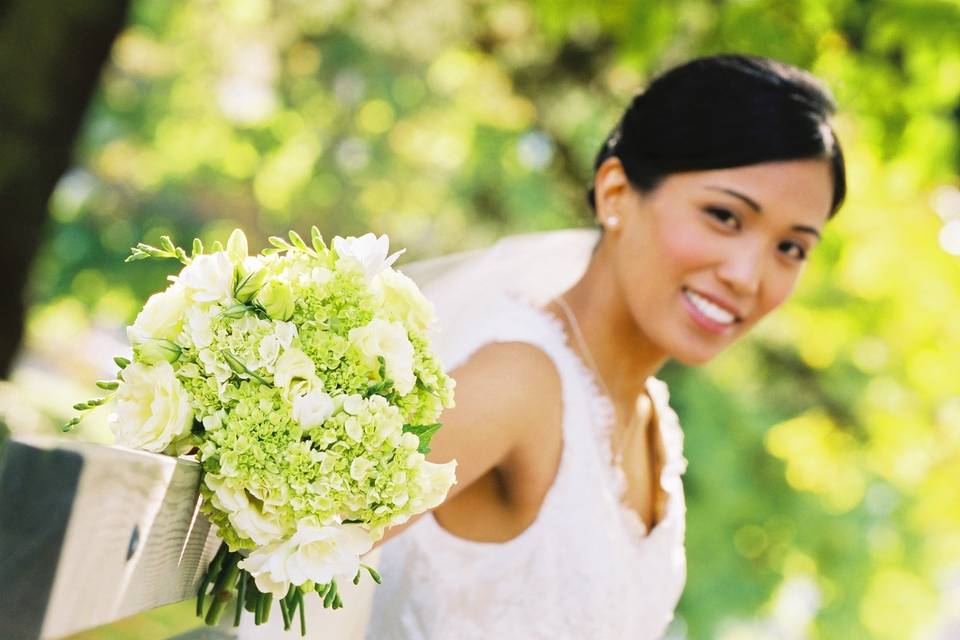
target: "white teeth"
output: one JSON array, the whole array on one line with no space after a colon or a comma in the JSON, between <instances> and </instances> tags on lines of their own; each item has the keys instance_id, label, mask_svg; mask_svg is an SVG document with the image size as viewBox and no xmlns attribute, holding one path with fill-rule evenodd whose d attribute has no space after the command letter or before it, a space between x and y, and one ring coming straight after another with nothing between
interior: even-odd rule
<instances>
[{"instance_id":1,"label":"white teeth","mask_svg":"<svg viewBox=\"0 0 960 640\"><path fill-rule=\"evenodd\" d=\"M722 324L731 324L735 321L736 317L726 310L718 306L696 293L686 288L683 292L686 296L703 315L715 322Z\"/></svg>"}]
</instances>

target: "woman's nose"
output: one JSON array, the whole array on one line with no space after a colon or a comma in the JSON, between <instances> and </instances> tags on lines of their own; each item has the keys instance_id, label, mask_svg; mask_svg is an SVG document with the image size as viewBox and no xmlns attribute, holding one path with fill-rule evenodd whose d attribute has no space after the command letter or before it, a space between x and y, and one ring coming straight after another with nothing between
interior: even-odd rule
<instances>
[{"instance_id":1,"label":"woman's nose","mask_svg":"<svg viewBox=\"0 0 960 640\"><path fill-rule=\"evenodd\" d=\"M755 296L759 290L762 278L763 264L763 253L759 246L742 244L733 248L720 265L717 271L718 278L739 296Z\"/></svg>"}]
</instances>

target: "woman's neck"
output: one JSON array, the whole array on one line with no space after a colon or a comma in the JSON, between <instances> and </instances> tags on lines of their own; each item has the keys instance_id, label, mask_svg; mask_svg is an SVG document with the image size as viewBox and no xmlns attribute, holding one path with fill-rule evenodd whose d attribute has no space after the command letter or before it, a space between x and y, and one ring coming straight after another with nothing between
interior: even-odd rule
<instances>
[{"instance_id":1,"label":"woman's neck","mask_svg":"<svg viewBox=\"0 0 960 640\"><path fill-rule=\"evenodd\" d=\"M638 395L643 392L647 378L655 373L667 361L667 354L653 345L637 326L614 276L610 259L602 246L594 256L584 276L572 287L564 293L564 298L575 315L603 383L607 385L615 403L631 411Z\"/></svg>"}]
</instances>

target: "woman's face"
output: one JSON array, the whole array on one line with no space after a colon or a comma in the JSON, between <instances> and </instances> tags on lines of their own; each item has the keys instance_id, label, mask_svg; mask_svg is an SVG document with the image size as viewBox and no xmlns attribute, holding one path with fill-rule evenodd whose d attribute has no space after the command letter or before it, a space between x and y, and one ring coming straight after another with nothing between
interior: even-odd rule
<instances>
[{"instance_id":1,"label":"woman's face","mask_svg":"<svg viewBox=\"0 0 960 640\"><path fill-rule=\"evenodd\" d=\"M616 280L635 323L648 340L667 355L687 364L703 364L754 326L761 318L785 301L794 287L828 217L832 199L832 177L826 160L809 159L766 163L727 169L685 172L666 176L655 189L643 195L627 183L622 189L605 189L600 180L626 180L617 159L605 178L598 172L598 210L602 220L609 215L619 215L620 226L608 232L605 242L612 242Z\"/></svg>"}]
</instances>

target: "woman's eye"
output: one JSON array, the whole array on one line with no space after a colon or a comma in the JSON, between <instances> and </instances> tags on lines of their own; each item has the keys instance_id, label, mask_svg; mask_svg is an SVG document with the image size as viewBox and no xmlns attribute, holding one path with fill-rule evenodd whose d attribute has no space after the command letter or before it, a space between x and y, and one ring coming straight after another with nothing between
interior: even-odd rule
<instances>
[{"instance_id":1,"label":"woman's eye","mask_svg":"<svg viewBox=\"0 0 960 640\"><path fill-rule=\"evenodd\" d=\"M780 243L779 247L780 251L790 258L799 261L804 261L807 256L807 250L801 245L792 241L785 241Z\"/></svg>"},{"instance_id":2,"label":"woman's eye","mask_svg":"<svg viewBox=\"0 0 960 640\"><path fill-rule=\"evenodd\" d=\"M722 225L734 229L738 229L740 226L739 218L734 214L728 210L720 207L705 207L705 212L716 220Z\"/></svg>"}]
</instances>

